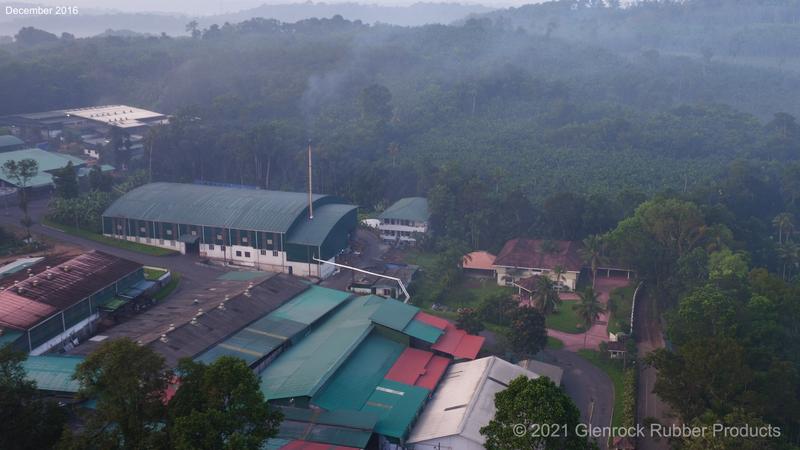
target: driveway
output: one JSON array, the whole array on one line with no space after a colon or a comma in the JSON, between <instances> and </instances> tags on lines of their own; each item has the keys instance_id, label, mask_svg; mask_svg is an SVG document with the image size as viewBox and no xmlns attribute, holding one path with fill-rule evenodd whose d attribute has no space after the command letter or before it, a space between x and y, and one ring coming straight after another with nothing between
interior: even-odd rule
<instances>
[{"instance_id":1,"label":"driveway","mask_svg":"<svg viewBox=\"0 0 800 450\"><path fill-rule=\"evenodd\" d=\"M612 418L615 392L612 381L603 371L575 353L567 350L544 350L541 356L543 361L558 366L564 370L562 385L565 391L575 403L581 413L581 421L592 426L610 426ZM607 442L602 438L598 443L601 449L607 449Z\"/></svg>"},{"instance_id":2,"label":"driveway","mask_svg":"<svg viewBox=\"0 0 800 450\"><path fill-rule=\"evenodd\" d=\"M609 313L606 311L601 314L599 320L594 323L587 333L573 334L551 329L547 330L547 335L561 340L564 344L564 349L574 352L584 348L598 350L600 343L609 341L608 327ZM598 294L598 300L605 307L607 307L610 293L617 288L626 286L632 281L626 278L606 278L598 277L595 285L595 289ZM577 299L577 295L573 294L563 294L562 298L566 300L573 300ZM584 334L586 335L585 347L584 344Z\"/></svg>"}]
</instances>

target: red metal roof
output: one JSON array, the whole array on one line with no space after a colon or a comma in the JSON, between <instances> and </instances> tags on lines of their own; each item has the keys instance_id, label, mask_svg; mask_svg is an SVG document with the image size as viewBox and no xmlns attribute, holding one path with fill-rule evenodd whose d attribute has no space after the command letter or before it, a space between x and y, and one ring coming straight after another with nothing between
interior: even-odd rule
<instances>
[{"instance_id":1,"label":"red metal roof","mask_svg":"<svg viewBox=\"0 0 800 450\"><path fill-rule=\"evenodd\" d=\"M419 349L411 348L407 348L400 356L391 368L385 377L387 379L410 385L422 387L430 390L434 390L449 364L450 360L444 357L435 355L430 352Z\"/></svg>"},{"instance_id":2,"label":"red metal roof","mask_svg":"<svg viewBox=\"0 0 800 450\"><path fill-rule=\"evenodd\" d=\"M469 335L464 331L456 328L455 326L445 319L421 311L416 314L414 319L445 331L445 332L431 348L438 351L451 355L457 358L470 359L475 359L479 352L486 338L479 336Z\"/></svg>"},{"instance_id":3,"label":"red metal roof","mask_svg":"<svg viewBox=\"0 0 800 450\"><path fill-rule=\"evenodd\" d=\"M452 325L449 325L442 336L436 343L431 346L432 349L451 355L457 358L472 359L476 358L483 344L485 338L481 336L469 335L464 331L456 328Z\"/></svg>"},{"instance_id":4,"label":"red metal roof","mask_svg":"<svg viewBox=\"0 0 800 450\"><path fill-rule=\"evenodd\" d=\"M295 440L280 448L279 450L359 450L359 449L352 447L339 446L335 445L320 443L312 442L301 440Z\"/></svg>"},{"instance_id":5,"label":"red metal roof","mask_svg":"<svg viewBox=\"0 0 800 450\"><path fill-rule=\"evenodd\" d=\"M419 321L435 327L441 330L445 330L450 324L447 320L421 311L419 311L414 318Z\"/></svg>"},{"instance_id":6,"label":"red metal roof","mask_svg":"<svg viewBox=\"0 0 800 450\"><path fill-rule=\"evenodd\" d=\"M551 270L560 265L567 271L579 272L583 266L583 262L579 254L580 243L572 241L552 241L557 250L552 252L544 252L541 247L543 240L523 239L519 238L508 241L498 255L494 262L494 266L514 267L536 269L546 269Z\"/></svg>"},{"instance_id":7,"label":"red metal roof","mask_svg":"<svg viewBox=\"0 0 800 450\"><path fill-rule=\"evenodd\" d=\"M0 292L0 324L22 329L28 329L47 317L60 310L67 308L110 285L141 267L141 264L97 251L92 251L78 256L48 270L44 270L20 281Z\"/></svg>"},{"instance_id":8,"label":"red metal roof","mask_svg":"<svg viewBox=\"0 0 800 450\"><path fill-rule=\"evenodd\" d=\"M58 309L52 306L29 299L10 291L4 291L0 297L0 325L22 330L26 330L37 323L56 313Z\"/></svg>"}]
</instances>

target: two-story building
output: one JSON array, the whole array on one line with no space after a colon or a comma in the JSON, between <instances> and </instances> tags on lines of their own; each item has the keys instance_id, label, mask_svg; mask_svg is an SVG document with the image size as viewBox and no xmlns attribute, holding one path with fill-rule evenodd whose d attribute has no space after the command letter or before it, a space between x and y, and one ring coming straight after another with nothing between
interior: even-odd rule
<instances>
[{"instance_id":1,"label":"two-story building","mask_svg":"<svg viewBox=\"0 0 800 450\"><path fill-rule=\"evenodd\" d=\"M381 239L388 244L402 246L415 246L419 235L428 233L430 214L427 198L419 197L410 197L400 199L379 215L380 223L378 227Z\"/></svg>"}]
</instances>

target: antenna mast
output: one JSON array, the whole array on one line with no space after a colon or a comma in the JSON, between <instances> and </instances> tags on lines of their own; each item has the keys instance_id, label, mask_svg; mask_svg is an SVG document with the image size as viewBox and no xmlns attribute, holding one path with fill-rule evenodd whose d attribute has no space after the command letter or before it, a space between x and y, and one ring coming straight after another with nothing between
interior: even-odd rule
<instances>
[{"instance_id":1,"label":"antenna mast","mask_svg":"<svg viewBox=\"0 0 800 450\"><path fill-rule=\"evenodd\" d=\"M308 204L309 220L313 219L313 205L312 182L312 150L311 141L309 138L308 145L308 200Z\"/></svg>"}]
</instances>

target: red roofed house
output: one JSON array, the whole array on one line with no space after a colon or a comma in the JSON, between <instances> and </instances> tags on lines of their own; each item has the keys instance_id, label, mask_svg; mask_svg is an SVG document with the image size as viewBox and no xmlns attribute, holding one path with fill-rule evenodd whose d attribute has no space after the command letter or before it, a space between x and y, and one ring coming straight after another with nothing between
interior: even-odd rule
<instances>
[{"instance_id":1,"label":"red roofed house","mask_svg":"<svg viewBox=\"0 0 800 450\"><path fill-rule=\"evenodd\" d=\"M493 278L496 276L494 266L493 266L496 256L486 251L475 251L465 255L462 259L462 264L461 266L464 273L469 276L481 278Z\"/></svg>"},{"instance_id":2,"label":"red roofed house","mask_svg":"<svg viewBox=\"0 0 800 450\"><path fill-rule=\"evenodd\" d=\"M580 242L525 239L518 238L510 240L506 243L496 258L493 265L497 275L497 281L499 285L511 286L518 283L522 279L538 275L547 275L563 287L570 290L574 290L583 265L579 252ZM565 271L557 281L552 271L559 265Z\"/></svg>"}]
</instances>

